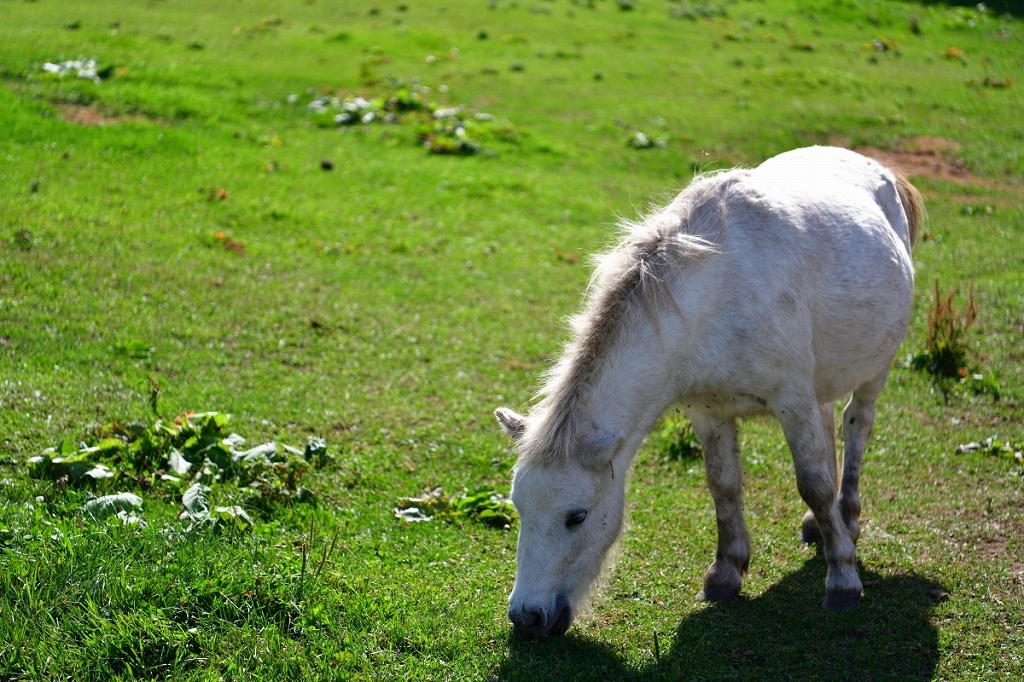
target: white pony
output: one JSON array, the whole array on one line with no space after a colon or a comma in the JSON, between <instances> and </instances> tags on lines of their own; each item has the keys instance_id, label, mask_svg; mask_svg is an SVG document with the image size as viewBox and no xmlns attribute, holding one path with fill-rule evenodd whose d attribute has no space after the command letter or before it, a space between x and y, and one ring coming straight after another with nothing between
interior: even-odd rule
<instances>
[{"instance_id":1,"label":"white pony","mask_svg":"<svg viewBox=\"0 0 1024 682\"><path fill-rule=\"evenodd\" d=\"M572 320L573 336L527 417L501 407L495 414L518 451L511 496L521 517L515 583L508 612L517 632L528 637L567 631L623 527L626 478L644 436L672 403L679 403L701 440L708 484L715 506L719 539L715 559L705 574L701 598L721 602L737 595L749 563L750 545L744 519L736 418L767 412L779 418L793 457L798 489L809 510L802 523L804 540L822 542L828 566L823 607L836 612L856 608L863 588L854 562L861 506L858 491L861 457L874 421L874 405L908 325L913 293L912 245L924 211L920 194L905 179L872 160L842 148L812 147L784 153L751 170L739 169L698 177L666 208L627 228L623 240L612 252L599 257L582 312ZM844 459L841 483L837 476L833 401L853 392L843 414Z\"/></svg>"}]
</instances>

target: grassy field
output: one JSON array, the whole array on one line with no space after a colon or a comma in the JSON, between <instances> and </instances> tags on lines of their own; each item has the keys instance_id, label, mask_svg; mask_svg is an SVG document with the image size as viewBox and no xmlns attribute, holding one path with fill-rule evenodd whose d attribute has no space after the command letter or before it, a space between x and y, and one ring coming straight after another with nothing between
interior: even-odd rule
<instances>
[{"instance_id":1,"label":"grassy field","mask_svg":"<svg viewBox=\"0 0 1024 682\"><path fill-rule=\"evenodd\" d=\"M217 679L639 680L684 679L1010 680L1024 678L1024 467L1012 456L1024 439L1024 33L1019 3L962 6L884 1L445 0L439 3L173 0L76 2L0 0L0 680ZM715 548L714 514L698 457L674 455L674 416L651 436L638 457L631 482L629 526L617 564L592 609L564 638L527 643L513 636L504 611L514 575L515 529L491 528L467 512L416 524L396 519L398 500L440 486L449 494L481 489L507 493L512 458L490 412L499 405L527 408L541 372L557 354L588 277L587 256L609 245L615 221L673 196L697 171L758 162L787 149L817 142L850 146L903 165L927 199L931 222L915 253L918 299L907 341L883 396L863 475L862 607L842 616L821 611L825 560L796 539L802 508L781 430L768 419L743 423L748 519L755 553L742 599L713 607L694 601ZM938 380L917 368L936 282L977 299L967 377ZM216 460L216 441L231 431L256 444L326 442L329 458L282 453L254 464ZM191 411L231 414L186 443L171 433L175 418ZM142 497L119 517L85 505L95 497L125 492ZM52 72L45 64L94 59L96 78ZM194 463L178 472L166 456L172 440ZM198 479L209 485L209 503L184 496ZM356 98L394 102L391 112L363 107ZM77 468L46 461L63 453L84 460ZM435 120L427 105L466 108Z\"/></svg>"}]
</instances>

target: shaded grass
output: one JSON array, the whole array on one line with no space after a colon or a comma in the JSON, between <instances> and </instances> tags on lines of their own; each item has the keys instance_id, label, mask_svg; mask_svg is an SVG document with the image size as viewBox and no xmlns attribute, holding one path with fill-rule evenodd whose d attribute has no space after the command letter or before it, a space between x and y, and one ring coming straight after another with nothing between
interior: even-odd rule
<instances>
[{"instance_id":1,"label":"shaded grass","mask_svg":"<svg viewBox=\"0 0 1024 682\"><path fill-rule=\"evenodd\" d=\"M651 657L639 668L632 667L614 650L588 638L530 643L510 638L510 654L499 675L503 679L559 679L582 680L611 679L775 679L798 675L802 679L856 679L933 680L939 657L937 631L931 623L934 606L945 593L937 583L915 576L884 576L860 569L867 586L863 606L853 615L828 614L818 608L818 587L825 578L826 565L820 554L755 598L740 597L735 603L701 606L682 620L674 633L648 632Z\"/></svg>"}]
</instances>

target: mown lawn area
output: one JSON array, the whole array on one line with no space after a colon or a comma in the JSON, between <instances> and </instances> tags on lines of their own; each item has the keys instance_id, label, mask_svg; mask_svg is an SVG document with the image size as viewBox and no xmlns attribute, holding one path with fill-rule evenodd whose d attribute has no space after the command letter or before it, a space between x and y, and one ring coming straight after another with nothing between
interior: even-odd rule
<instances>
[{"instance_id":1,"label":"mown lawn area","mask_svg":"<svg viewBox=\"0 0 1024 682\"><path fill-rule=\"evenodd\" d=\"M489 0L387 1L0 0L0 680L464 680L930 680L1023 679L1024 671L1024 12L1020 2L965 4L832 0ZM694 599L715 550L714 514L700 459L675 443L681 423L671 412L638 454L630 484L629 523L614 569L567 637L526 642L513 635L505 610L515 571L516 524L505 505L513 456L491 413L498 405L527 410L543 371L557 356L589 276L588 257L613 244L616 224L674 196L697 172L745 165L808 144L844 145L903 168L926 198L930 222L914 254L918 297L910 332L883 394L862 477L861 608L843 616L822 612L825 564L820 552L797 541L802 504L780 428L767 418L742 424L747 516L755 552L740 600L713 606ZM920 367L937 283L961 313L977 301L962 374L939 379ZM408 522L394 515L402 500L441 487L456 507L430 521Z\"/></svg>"}]
</instances>

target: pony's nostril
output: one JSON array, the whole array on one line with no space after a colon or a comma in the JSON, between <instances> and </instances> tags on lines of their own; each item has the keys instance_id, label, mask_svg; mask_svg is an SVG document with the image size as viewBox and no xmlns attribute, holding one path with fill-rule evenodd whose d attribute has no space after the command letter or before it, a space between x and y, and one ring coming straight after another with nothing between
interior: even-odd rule
<instances>
[{"instance_id":1,"label":"pony's nostril","mask_svg":"<svg viewBox=\"0 0 1024 682\"><path fill-rule=\"evenodd\" d=\"M574 612L564 595L560 595L556 605L559 609L553 623L550 626L547 634L559 636L564 635L571 625L574 619Z\"/></svg>"},{"instance_id":2,"label":"pony's nostril","mask_svg":"<svg viewBox=\"0 0 1024 682\"><path fill-rule=\"evenodd\" d=\"M545 635L562 636L570 627L574 619L573 609L565 595L559 595L555 603L555 609L551 613L539 608L522 607L508 610L508 614L517 634L529 640Z\"/></svg>"},{"instance_id":3,"label":"pony's nostril","mask_svg":"<svg viewBox=\"0 0 1024 682\"><path fill-rule=\"evenodd\" d=\"M509 610L509 617L517 633L527 638L532 638L545 634L547 628L546 619L543 611L539 610L523 608L524 609Z\"/></svg>"},{"instance_id":4,"label":"pony's nostril","mask_svg":"<svg viewBox=\"0 0 1024 682\"><path fill-rule=\"evenodd\" d=\"M544 616L542 611L524 608L515 611L509 610L509 617L513 624L520 627L529 628L537 625L543 622Z\"/></svg>"}]
</instances>

